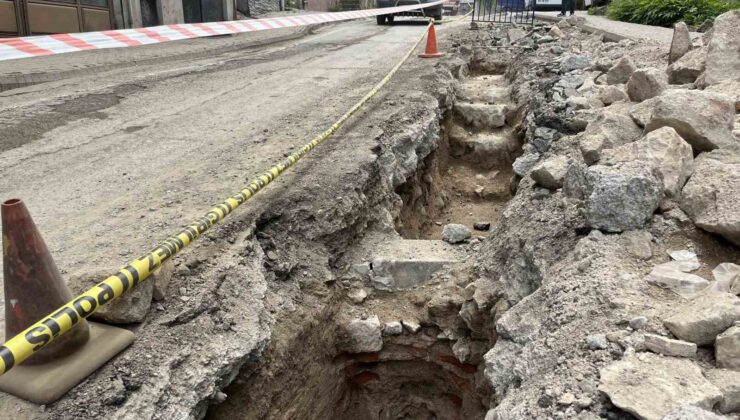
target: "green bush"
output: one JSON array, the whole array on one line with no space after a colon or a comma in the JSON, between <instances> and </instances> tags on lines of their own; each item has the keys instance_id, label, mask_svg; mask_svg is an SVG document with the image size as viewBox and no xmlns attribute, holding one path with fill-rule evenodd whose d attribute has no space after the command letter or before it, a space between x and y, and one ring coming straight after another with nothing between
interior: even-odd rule
<instances>
[{"instance_id":1,"label":"green bush","mask_svg":"<svg viewBox=\"0 0 740 420\"><path fill-rule=\"evenodd\" d=\"M611 19L635 23L669 27L680 20L690 25L696 26L701 24L707 19L713 18L720 14L730 10L740 8L740 0L613 0L609 5L607 14Z\"/></svg>"}]
</instances>

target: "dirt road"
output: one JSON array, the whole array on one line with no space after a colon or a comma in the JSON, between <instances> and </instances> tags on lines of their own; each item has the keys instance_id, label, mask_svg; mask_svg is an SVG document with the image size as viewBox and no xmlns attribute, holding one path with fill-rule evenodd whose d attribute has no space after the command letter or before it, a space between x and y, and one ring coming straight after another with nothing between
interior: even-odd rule
<instances>
[{"instance_id":1,"label":"dirt road","mask_svg":"<svg viewBox=\"0 0 740 420\"><path fill-rule=\"evenodd\" d=\"M318 33L290 42L251 51L239 51L193 61L185 60L158 65L136 66L60 83L39 85L0 94L0 198L18 197L25 200L59 265L66 272L108 267L111 271L200 214L212 204L243 186L245 178L256 174L330 124L387 72L424 30L420 25L377 26L372 21L358 21L321 29Z\"/></svg>"}]
</instances>

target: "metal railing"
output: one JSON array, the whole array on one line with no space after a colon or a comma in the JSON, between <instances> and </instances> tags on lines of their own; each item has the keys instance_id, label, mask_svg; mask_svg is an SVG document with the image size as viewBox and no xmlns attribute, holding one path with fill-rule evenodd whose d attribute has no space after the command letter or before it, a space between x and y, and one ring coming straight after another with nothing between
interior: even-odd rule
<instances>
[{"instance_id":1,"label":"metal railing","mask_svg":"<svg viewBox=\"0 0 740 420\"><path fill-rule=\"evenodd\" d=\"M477 22L481 22L521 24L533 24L536 0L475 0L473 7L472 21Z\"/></svg>"}]
</instances>

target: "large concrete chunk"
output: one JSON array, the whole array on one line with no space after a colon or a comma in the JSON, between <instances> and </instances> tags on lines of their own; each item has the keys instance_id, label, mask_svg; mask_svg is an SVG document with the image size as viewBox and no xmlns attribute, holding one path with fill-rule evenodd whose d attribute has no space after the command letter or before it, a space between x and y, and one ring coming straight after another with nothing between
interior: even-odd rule
<instances>
[{"instance_id":1,"label":"large concrete chunk","mask_svg":"<svg viewBox=\"0 0 740 420\"><path fill-rule=\"evenodd\" d=\"M644 336L644 343L646 348L658 354L669 356L692 358L696 356L697 348L697 344L684 341L670 339L656 334L646 333Z\"/></svg>"},{"instance_id":2,"label":"large concrete chunk","mask_svg":"<svg viewBox=\"0 0 740 420\"><path fill-rule=\"evenodd\" d=\"M624 145L614 149L603 151L600 163L607 165L636 160L648 162L654 165L663 177L665 193L669 196L677 196L683 186L693 171L693 154L691 146L679 136L677 132L671 127L663 127L648 134L638 141Z\"/></svg>"},{"instance_id":3,"label":"large concrete chunk","mask_svg":"<svg viewBox=\"0 0 740 420\"><path fill-rule=\"evenodd\" d=\"M651 218L663 195L663 184L658 173L651 165L640 162L625 162L612 166L596 165L588 168L584 174L585 217L590 227L611 232L621 232L625 230L641 228Z\"/></svg>"},{"instance_id":4,"label":"large concrete chunk","mask_svg":"<svg viewBox=\"0 0 740 420\"><path fill-rule=\"evenodd\" d=\"M737 371L721 369L712 369L706 373L707 379L720 390L723 396L718 408L720 412L727 413L740 411L740 375Z\"/></svg>"},{"instance_id":5,"label":"large concrete chunk","mask_svg":"<svg viewBox=\"0 0 740 420\"><path fill-rule=\"evenodd\" d=\"M711 38L708 44L707 59L706 68L704 76L704 83L707 85L715 84L725 80L740 80L740 10L735 10L723 14L717 17L714 21Z\"/></svg>"},{"instance_id":6,"label":"large concrete chunk","mask_svg":"<svg viewBox=\"0 0 740 420\"><path fill-rule=\"evenodd\" d=\"M674 31L671 46L669 52L669 63L673 63L678 60L688 52L691 48L691 41L689 31L687 25L683 22L677 22L674 26Z\"/></svg>"},{"instance_id":7,"label":"large concrete chunk","mask_svg":"<svg viewBox=\"0 0 740 420\"><path fill-rule=\"evenodd\" d=\"M715 356L718 367L737 370L740 370L740 321L732 327L717 336L715 343Z\"/></svg>"},{"instance_id":8,"label":"large concrete chunk","mask_svg":"<svg viewBox=\"0 0 740 420\"><path fill-rule=\"evenodd\" d=\"M632 74L627 84L627 93L631 100L635 102L640 102L658 96L666 89L668 82L667 76L663 70L655 68L639 69Z\"/></svg>"},{"instance_id":9,"label":"large concrete chunk","mask_svg":"<svg viewBox=\"0 0 740 420\"><path fill-rule=\"evenodd\" d=\"M465 123L475 128L481 128L486 129L502 127L505 125L506 105L493 105L478 103L472 103L460 102L455 105L455 110Z\"/></svg>"},{"instance_id":10,"label":"large concrete chunk","mask_svg":"<svg viewBox=\"0 0 740 420\"><path fill-rule=\"evenodd\" d=\"M666 126L673 127L695 150L706 151L728 146L737 143L732 135L732 131L734 123L734 103L729 97L709 92L682 90L678 89L665 92L656 100L650 119L644 129L648 132Z\"/></svg>"},{"instance_id":11,"label":"large concrete chunk","mask_svg":"<svg viewBox=\"0 0 740 420\"><path fill-rule=\"evenodd\" d=\"M664 321L664 325L679 339L695 343L700 346L714 343L716 337L730 327L736 321L740 320L740 298L727 293L719 293L708 295L703 295L677 307L674 313Z\"/></svg>"},{"instance_id":12,"label":"large concrete chunk","mask_svg":"<svg viewBox=\"0 0 740 420\"><path fill-rule=\"evenodd\" d=\"M431 279L432 275L446 265L461 261L460 251L453 246L442 241L434 240L399 240L386 243L379 247L372 259L372 268L370 274L373 287L383 290L401 290L408 289L424 284Z\"/></svg>"},{"instance_id":13,"label":"large concrete chunk","mask_svg":"<svg viewBox=\"0 0 740 420\"><path fill-rule=\"evenodd\" d=\"M704 47L690 51L678 60L670 65L667 70L669 83L672 84L686 84L695 82L697 79L705 69L706 55L706 48Z\"/></svg>"},{"instance_id":14,"label":"large concrete chunk","mask_svg":"<svg viewBox=\"0 0 740 420\"><path fill-rule=\"evenodd\" d=\"M721 235L740 247L740 191L740 153L729 150L717 150L709 153L704 153L697 158L694 165L694 173L682 191L681 208L694 222L697 226L704 230Z\"/></svg>"},{"instance_id":15,"label":"large concrete chunk","mask_svg":"<svg viewBox=\"0 0 740 420\"><path fill-rule=\"evenodd\" d=\"M598 389L607 395L614 405L642 419L651 420L659 420L680 405L687 404L710 410L722 397L720 391L704 378L699 367L685 359L663 357L649 353L642 353L637 356L613 363L600 370L601 383Z\"/></svg>"}]
</instances>

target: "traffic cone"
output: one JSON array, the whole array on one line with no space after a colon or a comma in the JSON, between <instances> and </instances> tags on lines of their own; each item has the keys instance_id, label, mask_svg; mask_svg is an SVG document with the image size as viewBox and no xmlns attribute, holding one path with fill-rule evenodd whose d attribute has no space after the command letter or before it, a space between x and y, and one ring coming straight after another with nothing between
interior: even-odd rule
<instances>
[{"instance_id":1,"label":"traffic cone","mask_svg":"<svg viewBox=\"0 0 740 420\"><path fill-rule=\"evenodd\" d=\"M67 287L29 213L22 200L9 200L2 204L2 215L5 309L5 339L13 337L66 303L72 299L72 295ZM89 326L85 320L81 320L72 330L61 336L26 360L25 364L41 364L72 352L89 340Z\"/></svg>"},{"instance_id":2,"label":"traffic cone","mask_svg":"<svg viewBox=\"0 0 740 420\"><path fill-rule=\"evenodd\" d=\"M73 298L53 260L25 205L21 200L15 199L3 202L1 210L2 221L5 306L5 340L10 339L30 326L46 317ZM47 404L56 400L133 342L134 336L130 331L118 328L90 322L81 319L71 330L64 334L57 336L55 340L0 377L0 390L39 404Z\"/></svg>"},{"instance_id":3,"label":"traffic cone","mask_svg":"<svg viewBox=\"0 0 740 420\"><path fill-rule=\"evenodd\" d=\"M429 26L426 46L425 53L419 55L419 57L424 58L438 58L444 56L444 53L439 52L437 47L436 34L434 24Z\"/></svg>"}]
</instances>

